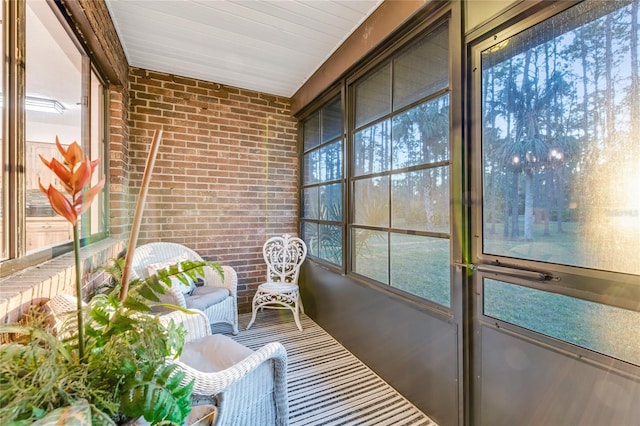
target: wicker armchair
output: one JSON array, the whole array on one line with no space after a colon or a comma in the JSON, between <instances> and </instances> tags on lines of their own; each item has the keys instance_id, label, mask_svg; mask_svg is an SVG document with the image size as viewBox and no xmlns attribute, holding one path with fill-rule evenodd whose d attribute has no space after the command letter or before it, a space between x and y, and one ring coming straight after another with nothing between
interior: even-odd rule
<instances>
[{"instance_id":1,"label":"wicker armchair","mask_svg":"<svg viewBox=\"0 0 640 426\"><path fill-rule=\"evenodd\" d=\"M238 334L237 287L237 275L234 269L229 266L222 266L224 274L224 279L215 271L208 267L204 269L204 286L195 288L191 295L187 295L177 286L167 287L167 294L161 297L163 302L173 304L185 308L202 310L206 315L210 323L226 323L232 326L233 334ZM190 248L176 243L164 242L155 242L136 247L132 263L132 278L143 278L149 275L148 269L149 265L170 261L181 257L193 261L203 261L202 257ZM215 288L229 290L213 304L203 304L203 295Z\"/></svg>"},{"instance_id":2,"label":"wicker armchair","mask_svg":"<svg viewBox=\"0 0 640 426\"><path fill-rule=\"evenodd\" d=\"M222 340L222 348L227 341L230 346L235 345L248 351L248 355L231 366L216 372L203 372L181 361L191 350L199 356L206 353L206 338L211 335L211 330L206 316L199 310L190 315L179 311L160 316L160 320L168 324L172 320L183 325L187 331L183 353L179 359L168 359L169 363L176 364L180 370L186 373L185 384L194 379L194 389L193 393L194 405L215 403L218 410L215 426L262 426L267 425L284 426L288 425L288 409L286 375L287 367L287 356L285 348L278 342L269 343L254 352L223 335L215 335L228 340ZM231 352L238 348L229 347ZM223 352L218 347L217 352Z\"/></svg>"}]
</instances>

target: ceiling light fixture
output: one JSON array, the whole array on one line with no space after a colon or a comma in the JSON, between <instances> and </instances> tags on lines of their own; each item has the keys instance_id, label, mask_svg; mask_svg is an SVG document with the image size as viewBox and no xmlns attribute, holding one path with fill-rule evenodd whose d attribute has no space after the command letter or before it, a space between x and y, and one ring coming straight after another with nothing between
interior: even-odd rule
<instances>
[{"instance_id":1,"label":"ceiling light fixture","mask_svg":"<svg viewBox=\"0 0 640 426\"><path fill-rule=\"evenodd\" d=\"M29 96L25 96L25 109L29 111L35 111L60 114L63 114L66 109L59 101L52 99ZM4 97L0 92L0 107L3 107L4 103Z\"/></svg>"},{"instance_id":2,"label":"ceiling light fixture","mask_svg":"<svg viewBox=\"0 0 640 426\"><path fill-rule=\"evenodd\" d=\"M25 108L26 110L52 113L63 114L66 108L58 101L53 99L42 98L29 96L26 96L25 101Z\"/></svg>"}]
</instances>

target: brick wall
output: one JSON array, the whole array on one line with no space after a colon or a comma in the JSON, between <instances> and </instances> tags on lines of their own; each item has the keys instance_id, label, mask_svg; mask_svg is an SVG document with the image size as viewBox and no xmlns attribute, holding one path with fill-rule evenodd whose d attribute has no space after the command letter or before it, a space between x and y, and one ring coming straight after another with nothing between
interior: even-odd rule
<instances>
[{"instance_id":1,"label":"brick wall","mask_svg":"<svg viewBox=\"0 0 640 426\"><path fill-rule=\"evenodd\" d=\"M296 142L296 120L290 116L290 99L213 83L138 69L130 70L104 2L82 0L78 2L65 0L61 3L93 52L100 68L108 71L108 147L110 230L112 238L96 245L98 254L88 254L84 280L89 289L95 280L93 269L118 253L126 241L153 131L163 127L164 133L147 201L139 242L170 241L186 244L207 259L230 265L237 270L239 278L239 311L248 313L255 290L266 274L261 252L262 245L268 237L287 232L297 235L298 195L298 162ZM3 296L0 300L0 318L2 322L14 320L32 303L38 303L60 292L73 292L73 254L68 254L1 280ZM9 287L8 282L19 283L18 288Z\"/></svg>"},{"instance_id":2,"label":"brick wall","mask_svg":"<svg viewBox=\"0 0 640 426\"><path fill-rule=\"evenodd\" d=\"M230 265L239 273L239 312L248 312L256 288L266 274L261 248L267 237L287 232L297 234L298 195L298 163L296 137L296 120L290 116L290 99L193 79L132 68L129 80L130 109L129 124L130 189L137 195L154 129L163 128L163 136L150 187L138 244L155 241L171 241L189 246L207 259Z\"/></svg>"},{"instance_id":3,"label":"brick wall","mask_svg":"<svg viewBox=\"0 0 640 426\"><path fill-rule=\"evenodd\" d=\"M59 293L75 294L75 270L74 253L70 252L38 265L20 271L10 276L0 279L0 287L2 291L2 297L0 297L0 324L16 322L24 312L28 310L31 305L37 305L45 302ZM124 247L124 242L110 239L106 239L81 249L80 258L82 263L83 277L82 284L85 297L95 287L105 282L109 278L99 267L110 263L110 259L115 258Z\"/></svg>"}]
</instances>

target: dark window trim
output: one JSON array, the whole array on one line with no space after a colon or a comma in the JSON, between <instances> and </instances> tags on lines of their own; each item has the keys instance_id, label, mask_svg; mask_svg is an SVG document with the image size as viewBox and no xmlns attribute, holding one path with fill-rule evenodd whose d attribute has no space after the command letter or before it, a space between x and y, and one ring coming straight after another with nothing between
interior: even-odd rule
<instances>
[{"instance_id":1,"label":"dark window trim","mask_svg":"<svg viewBox=\"0 0 640 426\"><path fill-rule=\"evenodd\" d=\"M300 123L298 135L298 146L300 170L299 174L299 200L298 231L301 236L305 224L309 223L318 225L340 226L342 234L342 264L338 265L309 253L309 259L334 271L344 273L345 253L345 209L344 209L346 186L345 171L345 148L344 95L340 82L330 89L322 93L315 101L311 103L296 117ZM306 218L302 217L304 209L304 190L310 188L317 188L335 184L342 184L342 221L334 221ZM303 180L304 174L304 156L339 141L342 142L342 178L305 184ZM318 145L306 150L304 148L304 122L314 114L318 113L325 107L333 103L338 99L341 105L341 129L339 135L324 142L320 139Z\"/></svg>"},{"instance_id":2,"label":"dark window trim","mask_svg":"<svg viewBox=\"0 0 640 426\"><path fill-rule=\"evenodd\" d=\"M544 290L572 297L637 311L640 309L637 302L640 298L640 288L637 275L617 272L597 270L576 266L570 266L482 253L481 229L482 217L481 207L471 213L471 221L476 224L475 229L471 229L471 235L480 235L473 238L469 258L471 263L480 264L491 264L527 270L553 270L554 280L545 281ZM543 0L537 0L533 3L525 2L517 4L506 13L484 24L467 35L466 39L469 65L467 73L469 92L467 97L469 117L475 117L479 115L481 99L479 92L481 87L480 53L492 45L546 20L581 2L582 1L562 1L550 3ZM480 122L476 123L469 119L464 130L470 140L478 143L469 143L469 154L472 159L471 176L468 193L482 195L481 177L482 172L480 143L482 130ZM613 296L610 291L613 285L618 289ZM610 7L615 8L618 3L612 1ZM469 200L469 205L473 205L473 200Z\"/></svg>"},{"instance_id":3,"label":"dark window trim","mask_svg":"<svg viewBox=\"0 0 640 426\"><path fill-rule=\"evenodd\" d=\"M112 65L107 53L100 42L97 37L93 36L94 30L80 2L68 0L47 0L52 6L56 13L68 26L73 32L75 38L82 46L83 52L90 52L92 61L96 66L101 76L105 78L110 84L121 87L127 85L120 78L117 72Z\"/></svg>"},{"instance_id":4,"label":"dark window trim","mask_svg":"<svg viewBox=\"0 0 640 426\"><path fill-rule=\"evenodd\" d=\"M446 166L452 172L454 138L456 130L453 123L453 99L450 101L449 140L451 152L448 160L435 163L422 164L399 169L391 169L380 172L359 175L355 175L352 162L354 138L358 131L394 117L418 105L447 94L453 98L453 85L457 80L458 72L454 72L455 66L453 58L449 65L449 85L398 109L394 110L359 127L355 128L355 88L358 82L385 66L390 66L395 57L445 24L449 24L449 54L452 59L460 49L453 44L456 25L453 21L454 11L450 4L431 15L416 27L409 30L395 43L378 56L362 66L356 73L345 80L349 105L346 116L349 121L346 143L349 150L348 163L347 185L349 193L348 203L348 213L345 236L347 247L345 251L348 255L346 269L346 274L369 282L371 286L388 287L394 289L393 293L402 294L424 301L427 306L432 306L453 316L454 306L453 277L450 277L450 306L444 306L429 300L395 288L388 284L381 283L359 274L353 270L353 243L351 237L352 229L368 229L387 232L447 239L453 245L455 222L450 220L450 233L443 233L397 229L390 227L365 226L354 223L354 201L351 196L354 183L361 179L396 175L407 171L424 170ZM451 178L449 182L450 198L453 197L452 187L453 183ZM453 218L455 212L451 211L449 216ZM452 246L451 253L457 249ZM390 96L394 96L391 90Z\"/></svg>"}]
</instances>

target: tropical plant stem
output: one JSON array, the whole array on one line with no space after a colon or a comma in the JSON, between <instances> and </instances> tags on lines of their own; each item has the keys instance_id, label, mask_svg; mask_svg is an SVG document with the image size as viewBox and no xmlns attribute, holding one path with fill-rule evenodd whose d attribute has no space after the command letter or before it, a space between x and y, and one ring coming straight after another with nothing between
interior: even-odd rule
<instances>
[{"instance_id":1,"label":"tropical plant stem","mask_svg":"<svg viewBox=\"0 0 640 426\"><path fill-rule=\"evenodd\" d=\"M78 227L77 223L73 225L74 248L75 262L76 289L77 311L78 344L78 354L81 361L84 357L84 329L83 308L82 281L80 257L80 245Z\"/></svg>"}]
</instances>

